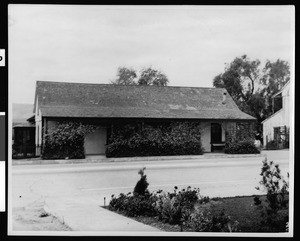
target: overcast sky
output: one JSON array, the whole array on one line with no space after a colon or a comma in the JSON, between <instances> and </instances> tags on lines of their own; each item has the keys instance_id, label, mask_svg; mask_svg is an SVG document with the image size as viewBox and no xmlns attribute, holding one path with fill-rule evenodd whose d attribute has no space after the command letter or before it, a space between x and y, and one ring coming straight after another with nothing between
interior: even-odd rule
<instances>
[{"instance_id":1,"label":"overcast sky","mask_svg":"<svg viewBox=\"0 0 300 241\"><path fill-rule=\"evenodd\" d=\"M9 80L10 100L14 103L33 103L36 80L99 83L106 83L115 78L119 66L132 67L138 71L145 67L151 66L164 72L169 78L171 86L181 86L212 87L212 81L214 77L224 71L225 63L229 63L236 57L246 54L252 59L260 59L263 63L268 59L274 61L278 59L293 61L294 31L293 7L287 6L147 6L120 6L32 5L9 5Z\"/></svg>"}]
</instances>

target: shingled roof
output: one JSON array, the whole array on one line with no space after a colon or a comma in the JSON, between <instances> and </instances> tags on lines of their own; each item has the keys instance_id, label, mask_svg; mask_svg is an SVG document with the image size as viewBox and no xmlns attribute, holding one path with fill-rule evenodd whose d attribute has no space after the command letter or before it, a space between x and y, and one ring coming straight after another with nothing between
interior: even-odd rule
<instances>
[{"instance_id":1,"label":"shingled roof","mask_svg":"<svg viewBox=\"0 0 300 241\"><path fill-rule=\"evenodd\" d=\"M223 92L227 93L226 89L218 88L181 87L147 86L131 86L104 84L72 83L60 82L37 81L36 85L35 102L37 98L39 107L43 116L48 117L86 117L109 118L157 118L180 119L226 119L255 120L255 118L239 110L228 93L225 104L222 103L223 97Z\"/></svg>"}]
</instances>

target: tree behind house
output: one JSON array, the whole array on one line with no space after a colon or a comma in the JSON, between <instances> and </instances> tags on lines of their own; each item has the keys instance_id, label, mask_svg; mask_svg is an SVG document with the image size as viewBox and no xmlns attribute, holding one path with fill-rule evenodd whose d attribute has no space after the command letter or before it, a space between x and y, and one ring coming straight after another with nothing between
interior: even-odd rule
<instances>
[{"instance_id":1,"label":"tree behind house","mask_svg":"<svg viewBox=\"0 0 300 241\"><path fill-rule=\"evenodd\" d=\"M257 59L253 60L249 59L246 55L235 58L232 62L226 65L224 72L216 76L213 80L213 86L219 88L226 88L227 90L241 110L257 118L258 124L255 130L262 132L260 123L269 116L273 114L273 104L271 96L281 90L282 87L289 81L290 77L289 63L287 61L279 60L272 62L268 59L262 69L261 65L261 61ZM279 108L280 102L275 101L275 110Z\"/></svg>"},{"instance_id":2,"label":"tree behind house","mask_svg":"<svg viewBox=\"0 0 300 241\"><path fill-rule=\"evenodd\" d=\"M166 75L161 71L154 69L151 67L146 68L142 69L139 76L137 74L135 70L131 68L123 67L119 67L117 73L117 78L109 83L112 83L110 84L125 85L147 85L166 86L169 82L169 81Z\"/></svg>"}]
</instances>

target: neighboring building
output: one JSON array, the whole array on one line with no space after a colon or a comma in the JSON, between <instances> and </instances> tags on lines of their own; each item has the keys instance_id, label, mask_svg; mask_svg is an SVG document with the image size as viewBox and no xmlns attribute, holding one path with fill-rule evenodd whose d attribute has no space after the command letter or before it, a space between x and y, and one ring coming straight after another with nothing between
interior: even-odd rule
<instances>
[{"instance_id":1,"label":"neighboring building","mask_svg":"<svg viewBox=\"0 0 300 241\"><path fill-rule=\"evenodd\" d=\"M265 148L272 140L276 147L280 149L288 146L289 140L290 115L290 109L289 111L290 101L289 97L290 87L290 82L287 82L279 92L272 96L273 100L277 98L282 100L282 108L277 111L262 122L263 126L263 134L264 144Z\"/></svg>"},{"instance_id":2,"label":"neighboring building","mask_svg":"<svg viewBox=\"0 0 300 241\"><path fill-rule=\"evenodd\" d=\"M102 84L51 82L37 81L36 86L34 109L35 115L36 139L36 144L40 147L43 143L45 133L55 126L58 121L67 120L79 121L85 123L93 124L98 126L97 131L86 136L85 143L85 149L86 155L100 155L105 153L105 146L115 123L146 123L180 121L195 121L201 123L202 131L202 145L205 152L211 152L213 144L222 145L225 141L225 130L228 128L236 128L237 123L253 123L256 119L240 110L225 89L219 88L180 87L150 86L133 86Z\"/></svg>"},{"instance_id":3,"label":"neighboring building","mask_svg":"<svg viewBox=\"0 0 300 241\"><path fill-rule=\"evenodd\" d=\"M27 118L32 115L33 105L31 104L13 104L12 107L13 112L12 121L12 158L23 158L34 157L36 153L35 136L35 125L34 116Z\"/></svg>"}]
</instances>

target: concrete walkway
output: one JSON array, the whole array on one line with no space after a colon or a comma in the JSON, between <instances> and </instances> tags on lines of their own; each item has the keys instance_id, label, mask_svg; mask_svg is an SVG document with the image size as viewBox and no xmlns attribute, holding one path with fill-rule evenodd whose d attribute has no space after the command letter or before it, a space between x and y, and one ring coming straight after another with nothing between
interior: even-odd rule
<instances>
[{"instance_id":1,"label":"concrete walkway","mask_svg":"<svg viewBox=\"0 0 300 241\"><path fill-rule=\"evenodd\" d=\"M151 161L174 160L194 160L199 159L200 161L204 161L208 159L212 159L219 158L217 159L240 158L263 157L267 156L265 153L259 154L235 154L213 153L206 153L202 155L190 155L170 156L166 156L132 157L112 158L108 158L105 156L88 156L84 159L72 159L50 160L42 160L41 158L23 159L15 159L12 161L12 165L28 165L51 164L68 164L89 163L101 163L124 162L135 162L144 161L146 162Z\"/></svg>"},{"instance_id":2,"label":"concrete walkway","mask_svg":"<svg viewBox=\"0 0 300 241\"><path fill-rule=\"evenodd\" d=\"M119 232L161 232L161 230L144 224L136 221L132 219L107 210L99 205L99 201L95 199L91 200L81 196L77 196L72 198L68 197L52 198L46 198L44 208L46 212L51 214L59 219L63 223L70 227L74 231L83 231L106 232L113 232L113 234L117 234Z\"/></svg>"}]
</instances>

